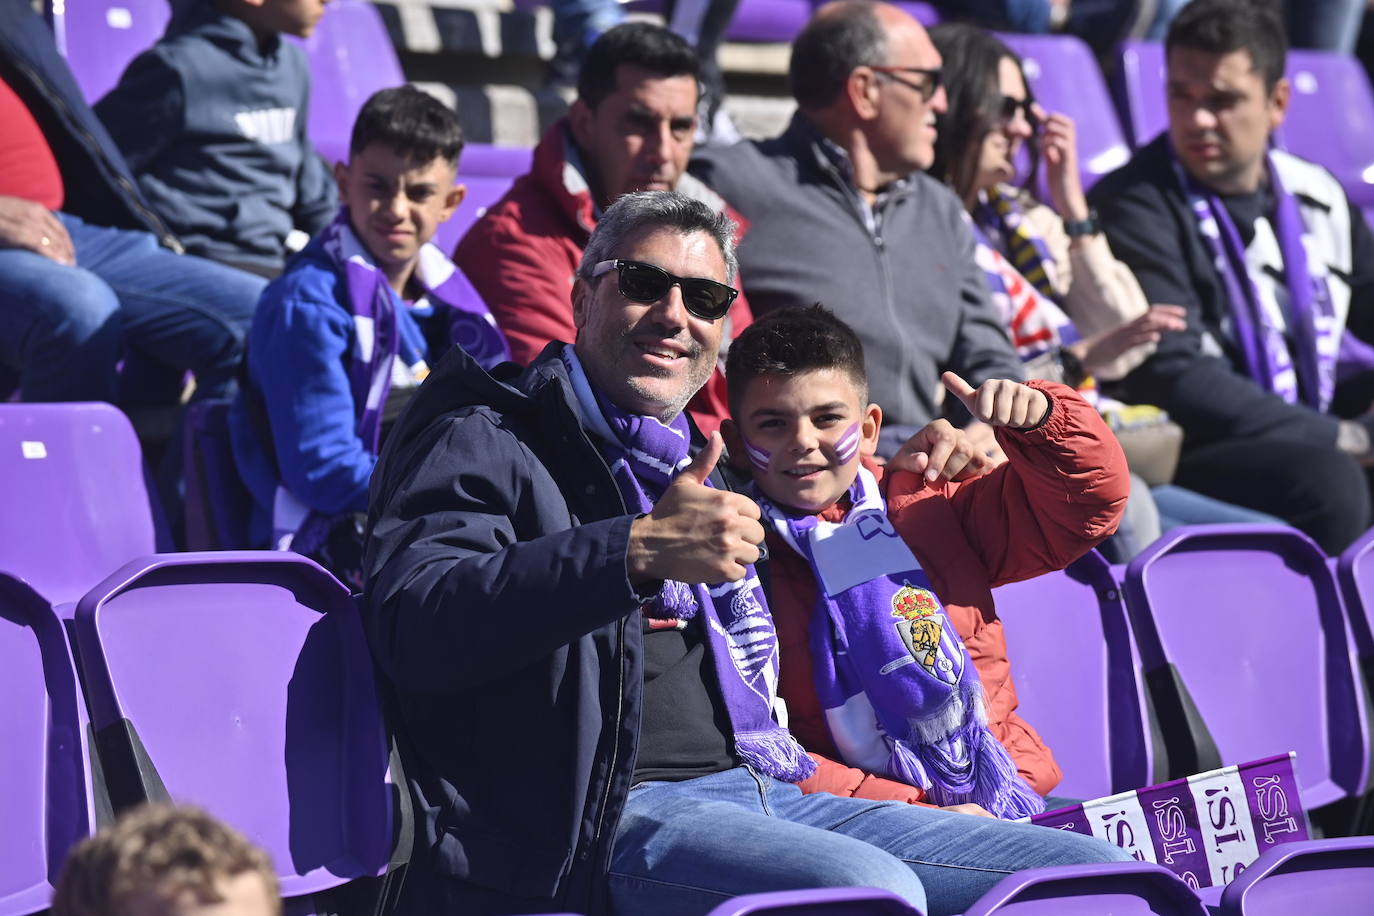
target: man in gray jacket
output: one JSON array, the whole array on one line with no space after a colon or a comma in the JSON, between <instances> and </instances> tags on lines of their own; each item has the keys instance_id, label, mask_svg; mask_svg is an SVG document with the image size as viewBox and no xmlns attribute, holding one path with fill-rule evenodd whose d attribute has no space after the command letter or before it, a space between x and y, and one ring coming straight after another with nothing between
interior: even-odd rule
<instances>
[{"instance_id":1,"label":"man in gray jacket","mask_svg":"<svg viewBox=\"0 0 1374 916\"><path fill-rule=\"evenodd\" d=\"M884 451L891 452L917 428L941 414L940 371L954 370L976 385L991 377L1022 379L1023 372L974 258L974 241L955 195L923 172L933 159L936 114L945 108L939 55L922 26L899 8L866 0L844 0L825 6L794 41L789 80L799 109L787 131L775 139L700 150L690 168L746 218L750 229L738 252L751 303L757 315L782 306L821 301L858 331L866 350L873 395L885 412Z\"/></svg>"}]
</instances>

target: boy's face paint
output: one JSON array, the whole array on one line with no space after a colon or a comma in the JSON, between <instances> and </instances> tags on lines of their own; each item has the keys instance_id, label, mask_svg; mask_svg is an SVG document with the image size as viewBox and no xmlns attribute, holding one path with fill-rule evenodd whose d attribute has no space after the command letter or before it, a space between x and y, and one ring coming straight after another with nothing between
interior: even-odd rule
<instances>
[{"instance_id":1,"label":"boy's face paint","mask_svg":"<svg viewBox=\"0 0 1374 916\"><path fill-rule=\"evenodd\" d=\"M735 420L754 471L754 480L762 492L776 503L807 512L820 512L840 499L856 478L861 456L874 454L882 414L876 405L862 405L859 389L845 372L833 370L816 370L792 376L761 376L749 382L741 398Z\"/></svg>"}]
</instances>

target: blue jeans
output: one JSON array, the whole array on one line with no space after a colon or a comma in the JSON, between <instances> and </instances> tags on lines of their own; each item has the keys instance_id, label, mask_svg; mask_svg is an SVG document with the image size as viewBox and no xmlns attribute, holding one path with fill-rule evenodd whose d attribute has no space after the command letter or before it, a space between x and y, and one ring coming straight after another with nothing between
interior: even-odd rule
<instances>
[{"instance_id":1,"label":"blue jeans","mask_svg":"<svg viewBox=\"0 0 1374 916\"><path fill-rule=\"evenodd\" d=\"M142 364L150 362L173 371L175 378L189 368L196 376L199 396L229 397L254 309L266 280L195 256L179 255L160 246L154 236L145 232L94 226L66 213L58 214L73 242L78 267L67 266L26 250L0 249L0 363L19 368L23 397L31 401L98 400L117 402L116 364L122 355ZM125 402L142 400L147 393L125 389Z\"/></svg>"},{"instance_id":2,"label":"blue jeans","mask_svg":"<svg viewBox=\"0 0 1374 916\"><path fill-rule=\"evenodd\" d=\"M641 783L632 789L620 822L610 867L610 890L614 913L665 916L700 916L731 896L768 891L822 887L867 886L891 891L931 915L960 913L1007 874L1026 868L1075 863L1127 861L1130 857L1120 849L1097 839L1068 832L891 802L879 802L820 793L803 795L797 787L742 767L686 781Z\"/></svg>"},{"instance_id":3,"label":"blue jeans","mask_svg":"<svg viewBox=\"0 0 1374 916\"><path fill-rule=\"evenodd\" d=\"M1168 485L1153 488L1152 492L1158 511L1162 530L1167 531L1183 525L1214 524L1286 524L1282 519L1256 510L1232 504L1174 485Z\"/></svg>"}]
</instances>

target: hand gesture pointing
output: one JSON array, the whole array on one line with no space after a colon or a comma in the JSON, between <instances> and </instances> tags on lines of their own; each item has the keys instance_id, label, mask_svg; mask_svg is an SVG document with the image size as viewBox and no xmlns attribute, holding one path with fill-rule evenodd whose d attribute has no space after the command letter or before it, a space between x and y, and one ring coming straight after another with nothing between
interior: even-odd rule
<instances>
[{"instance_id":1,"label":"hand gesture pointing","mask_svg":"<svg viewBox=\"0 0 1374 916\"><path fill-rule=\"evenodd\" d=\"M1043 393L1031 387L1006 379L991 379L975 389L956 373L947 371L941 377L946 388L965 405L974 418L994 426L1024 429L1036 427L1046 419L1051 406L1050 399Z\"/></svg>"}]
</instances>

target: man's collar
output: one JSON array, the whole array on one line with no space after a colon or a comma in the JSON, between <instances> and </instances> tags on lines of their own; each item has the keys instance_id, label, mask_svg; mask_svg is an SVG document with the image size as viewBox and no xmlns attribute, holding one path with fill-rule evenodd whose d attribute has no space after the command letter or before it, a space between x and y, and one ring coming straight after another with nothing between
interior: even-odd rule
<instances>
[{"instance_id":1,"label":"man's collar","mask_svg":"<svg viewBox=\"0 0 1374 916\"><path fill-rule=\"evenodd\" d=\"M785 134L797 148L810 150L816 164L821 170L836 175L845 186L858 195L861 191L855 180L852 158L842 146L824 134L819 127L799 111L794 114L793 119ZM909 177L903 176L875 190L880 200L892 192L904 189L909 184Z\"/></svg>"}]
</instances>

